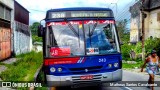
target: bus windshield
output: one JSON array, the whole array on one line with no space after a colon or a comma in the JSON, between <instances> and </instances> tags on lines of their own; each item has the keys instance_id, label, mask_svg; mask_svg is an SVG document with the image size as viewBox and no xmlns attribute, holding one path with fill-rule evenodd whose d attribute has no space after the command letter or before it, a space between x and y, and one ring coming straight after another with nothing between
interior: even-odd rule
<instances>
[{"instance_id":1,"label":"bus windshield","mask_svg":"<svg viewBox=\"0 0 160 90\"><path fill-rule=\"evenodd\" d=\"M48 34L50 35L47 35L48 37L49 42L48 43L50 47L49 46L50 57L57 56L69 56L88 55L97 55L106 54L115 53L119 52L118 42L115 29L114 21L108 20L94 20L96 21L90 20L86 21L78 21L60 22L52 22L47 25L49 29Z\"/></svg>"}]
</instances>

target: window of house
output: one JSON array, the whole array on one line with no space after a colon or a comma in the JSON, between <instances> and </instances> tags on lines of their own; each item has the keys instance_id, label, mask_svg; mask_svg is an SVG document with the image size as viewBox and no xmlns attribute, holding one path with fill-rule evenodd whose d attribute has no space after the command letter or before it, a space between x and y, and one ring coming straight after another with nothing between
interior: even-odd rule
<instances>
[{"instance_id":1,"label":"window of house","mask_svg":"<svg viewBox=\"0 0 160 90\"><path fill-rule=\"evenodd\" d=\"M158 12L157 15L157 21L159 21L160 23L160 12Z\"/></svg>"},{"instance_id":2,"label":"window of house","mask_svg":"<svg viewBox=\"0 0 160 90\"><path fill-rule=\"evenodd\" d=\"M11 19L11 9L8 8L1 4L0 5L0 18L3 19L10 21Z\"/></svg>"},{"instance_id":3,"label":"window of house","mask_svg":"<svg viewBox=\"0 0 160 90\"><path fill-rule=\"evenodd\" d=\"M1 3L0 6L0 18L4 19L4 7Z\"/></svg>"},{"instance_id":4,"label":"window of house","mask_svg":"<svg viewBox=\"0 0 160 90\"><path fill-rule=\"evenodd\" d=\"M5 11L5 19L10 21L11 19L11 10L8 8L6 8Z\"/></svg>"}]
</instances>

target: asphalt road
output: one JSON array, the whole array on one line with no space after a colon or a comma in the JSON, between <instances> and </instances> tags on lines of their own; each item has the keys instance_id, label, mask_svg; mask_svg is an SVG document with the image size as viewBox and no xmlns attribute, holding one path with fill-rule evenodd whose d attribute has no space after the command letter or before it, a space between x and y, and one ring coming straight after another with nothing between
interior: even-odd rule
<instances>
[{"instance_id":1,"label":"asphalt road","mask_svg":"<svg viewBox=\"0 0 160 90\"><path fill-rule=\"evenodd\" d=\"M147 87L137 87L123 86L118 86L114 87L112 86L111 88L110 84L104 84L100 86L85 87L77 88L61 88L57 90L150 90L152 89L148 89ZM129 83L132 83L133 82L137 84L137 83L133 81L146 81L143 83L147 83L148 77L148 75L146 73L136 72L123 70L123 80L121 81L128 81L126 82L125 82L126 84L129 80L130 81ZM155 80L159 82L160 85L160 76L156 76L158 77L155 77ZM0 86L0 90L15 90L13 89L1 88ZM155 90L160 90L160 87L155 87ZM56 89L51 89L54 90Z\"/></svg>"},{"instance_id":2,"label":"asphalt road","mask_svg":"<svg viewBox=\"0 0 160 90\"><path fill-rule=\"evenodd\" d=\"M102 86L98 86L92 87L94 86L90 87L85 87L77 88L73 88L70 90L152 90L147 88L148 87L138 87L124 86L113 87L107 86L110 84L103 84ZM138 85L139 84L135 82L133 81L139 81L137 82L142 81L143 81L145 82L140 82L140 84L145 83L147 83L148 77L148 75L146 73L136 72L129 71L123 70L123 81L131 81L128 83L132 84L130 83L133 82L135 83L134 84ZM155 80L160 82L160 77L155 77ZM160 90L160 87L155 87L155 90ZM62 88L64 89L59 89L62 90L69 90L66 88Z\"/></svg>"}]
</instances>

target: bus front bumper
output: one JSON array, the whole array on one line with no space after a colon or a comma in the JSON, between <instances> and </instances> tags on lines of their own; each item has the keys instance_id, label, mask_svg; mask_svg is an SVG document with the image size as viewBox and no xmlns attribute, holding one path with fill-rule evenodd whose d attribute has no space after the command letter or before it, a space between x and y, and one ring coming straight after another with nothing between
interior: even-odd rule
<instances>
[{"instance_id":1,"label":"bus front bumper","mask_svg":"<svg viewBox=\"0 0 160 90\"><path fill-rule=\"evenodd\" d=\"M77 75L72 75L62 76L46 75L47 83L47 84L49 87L62 86L71 86L77 84L79 84L87 82L91 83L96 82L100 82L100 83L104 82L121 81L122 79L122 69L118 69L118 70L112 72L100 73L93 74ZM81 80L80 78L81 76L85 76L88 75L92 75L93 77L93 79L89 80Z\"/></svg>"}]
</instances>

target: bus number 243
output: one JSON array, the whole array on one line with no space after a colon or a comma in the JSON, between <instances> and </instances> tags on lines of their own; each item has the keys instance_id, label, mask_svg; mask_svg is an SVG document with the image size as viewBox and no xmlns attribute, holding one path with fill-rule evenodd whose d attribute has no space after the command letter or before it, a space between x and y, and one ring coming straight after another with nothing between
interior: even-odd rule
<instances>
[{"instance_id":1,"label":"bus number 243","mask_svg":"<svg viewBox=\"0 0 160 90\"><path fill-rule=\"evenodd\" d=\"M106 58L101 58L100 57L99 62L106 62Z\"/></svg>"}]
</instances>

